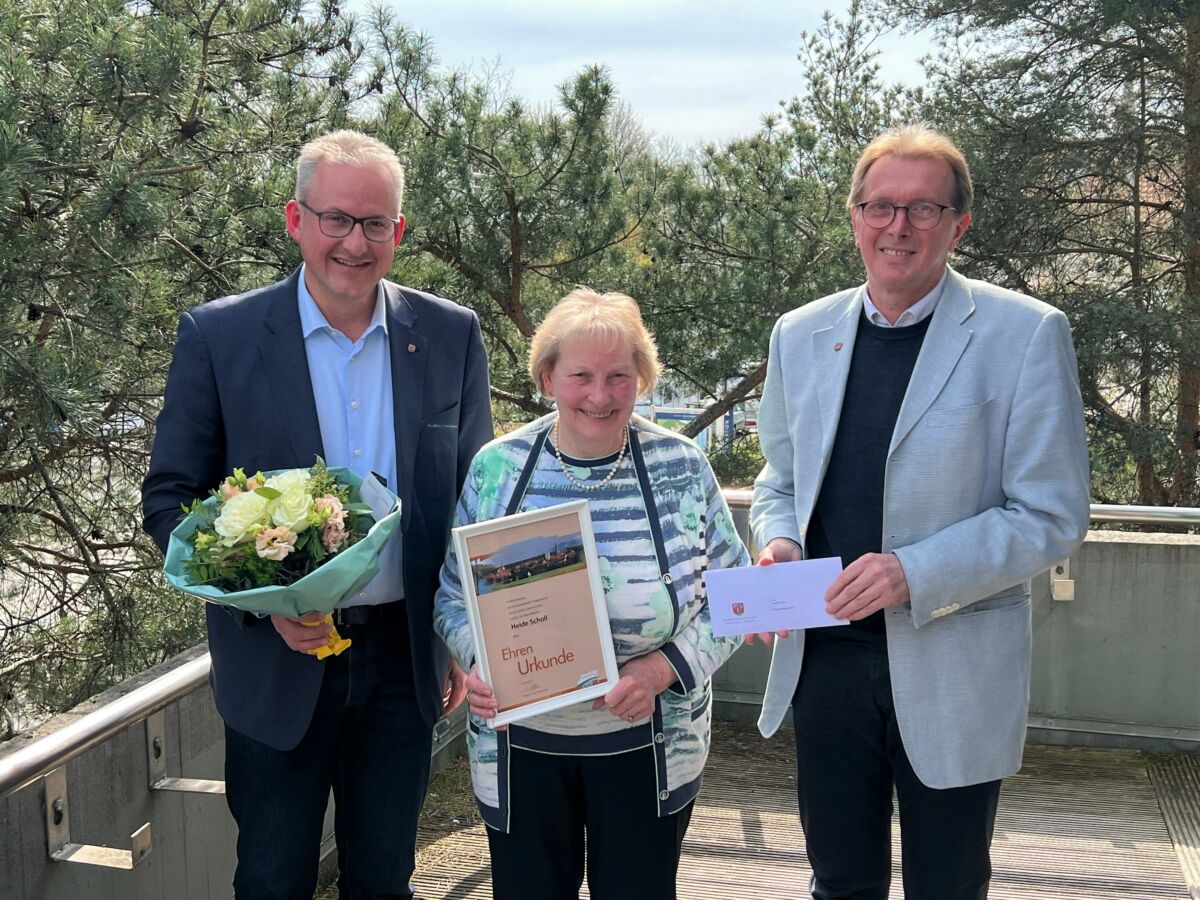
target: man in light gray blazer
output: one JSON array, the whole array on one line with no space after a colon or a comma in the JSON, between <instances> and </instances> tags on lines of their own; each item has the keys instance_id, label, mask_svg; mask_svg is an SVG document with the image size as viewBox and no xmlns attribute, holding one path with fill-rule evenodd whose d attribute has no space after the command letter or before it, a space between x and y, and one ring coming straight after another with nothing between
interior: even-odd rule
<instances>
[{"instance_id":1,"label":"man in light gray blazer","mask_svg":"<svg viewBox=\"0 0 1200 900\"><path fill-rule=\"evenodd\" d=\"M1062 312L1031 298L958 275L946 260L970 224L971 182L964 156L947 138L921 125L887 132L868 145L856 167L848 206L868 282L785 313L774 329L758 427L766 464L756 482L751 519L763 563L839 555L845 568L826 594L827 610L850 625L799 632L776 641L759 728L769 738L792 707L798 755L798 797L815 898L884 898L889 894L892 787L900 805L904 893L915 900L986 897L991 873L989 850L1001 779L1020 768L1027 712L1031 639L1030 577L1073 552L1087 532L1089 483L1083 415L1069 325Z\"/></svg>"}]
</instances>

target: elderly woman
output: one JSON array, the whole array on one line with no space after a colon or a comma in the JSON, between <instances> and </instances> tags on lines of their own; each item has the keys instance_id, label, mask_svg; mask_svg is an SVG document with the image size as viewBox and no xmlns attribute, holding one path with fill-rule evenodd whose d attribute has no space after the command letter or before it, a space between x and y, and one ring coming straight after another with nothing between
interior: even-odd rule
<instances>
[{"instance_id":1,"label":"elderly woman","mask_svg":"<svg viewBox=\"0 0 1200 900\"><path fill-rule=\"evenodd\" d=\"M673 898L681 847L708 752L711 717L710 677L740 643L712 635L703 577L705 569L746 565L749 560L704 453L687 439L633 415L635 400L653 390L659 371L656 348L631 297L579 289L560 300L533 337L529 370L537 386L555 401L556 412L493 441L476 454L459 503L456 524L466 524L587 498L593 524L620 678L604 698L535 716L496 731L484 723L498 710L491 691L472 668L468 683L470 752L474 790L488 830L495 898L577 898L586 869L592 899ZM453 548L443 568L434 625L464 668L473 666L474 650Z\"/></svg>"}]
</instances>

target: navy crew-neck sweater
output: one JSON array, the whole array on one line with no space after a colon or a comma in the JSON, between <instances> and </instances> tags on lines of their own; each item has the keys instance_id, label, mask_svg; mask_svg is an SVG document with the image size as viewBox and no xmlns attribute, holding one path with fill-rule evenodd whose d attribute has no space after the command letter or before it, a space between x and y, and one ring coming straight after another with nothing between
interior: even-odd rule
<instances>
[{"instance_id":1,"label":"navy crew-neck sweater","mask_svg":"<svg viewBox=\"0 0 1200 900\"><path fill-rule=\"evenodd\" d=\"M870 323L864 314L860 319L836 435L830 459L810 521L807 536L808 558L839 556L845 567L866 553L881 553L884 487L887 456L898 414L932 317L910 326L889 329ZM885 640L883 611L878 611L846 628L823 628L808 631L808 638L881 641Z\"/></svg>"}]
</instances>

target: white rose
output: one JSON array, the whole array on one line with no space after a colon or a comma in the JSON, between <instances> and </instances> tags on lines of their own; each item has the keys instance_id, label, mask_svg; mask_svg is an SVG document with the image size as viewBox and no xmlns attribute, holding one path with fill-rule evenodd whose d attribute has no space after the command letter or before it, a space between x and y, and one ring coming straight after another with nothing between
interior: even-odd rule
<instances>
[{"instance_id":1,"label":"white rose","mask_svg":"<svg viewBox=\"0 0 1200 900\"><path fill-rule=\"evenodd\" d=\"M308 518L313 506L313 500L302 482L298 487L292 486L279 497L271 502L271 520L276 525L300 533L309 526Z\"/></svg>"},{"instance_id":2,"label":"white rose","mask_svg":"<svg viewBox=\"0 0 1200 900\"><path fill-rule=\"evenodd\" d=\"M268 501L263 497L253 492L242 492L231 497L224 502L221 513L214 523L214 528L221 537L221 543L228 547L251 538L268 524Z\"/></svg>"},{"instance_id":3,"label":"white rose","mask_svg":"<svg viewBox=\"0 0 1200 900\"><path fill-rule=\"evenodd\" d=\"M266 486L285 494L297 489L304 490L310 476L307 469L290 469L266 479Z\"/></svg>"}]
</instances>

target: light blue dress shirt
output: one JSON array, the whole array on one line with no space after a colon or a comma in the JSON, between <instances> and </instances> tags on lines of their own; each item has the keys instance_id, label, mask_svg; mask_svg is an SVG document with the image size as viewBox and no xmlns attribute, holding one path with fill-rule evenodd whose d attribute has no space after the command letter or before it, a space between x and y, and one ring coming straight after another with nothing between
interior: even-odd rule
<instances>
[{"instance_id":1,"label":"light blue dress shirt","mask_svg":"<svg viewBox=\"0 0 1200 900\"><path fill-rule=\"evenodd\" d=\"M355 342L330 325L307 289L303 266L298 285L299 314L326 462L331 467L345 467L365 477L372 471L383 477L388 487L396 493L398 485L389 340L383 285L379 285L374 315L364 334ZM372 605L403 599L402 560L402 534L397 532L383 550L380 572L361 593L343 599L339 606Z\"/></svg>"}]
</instances>

